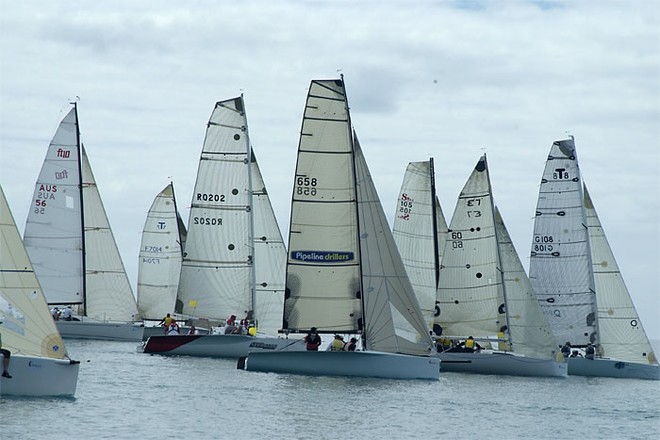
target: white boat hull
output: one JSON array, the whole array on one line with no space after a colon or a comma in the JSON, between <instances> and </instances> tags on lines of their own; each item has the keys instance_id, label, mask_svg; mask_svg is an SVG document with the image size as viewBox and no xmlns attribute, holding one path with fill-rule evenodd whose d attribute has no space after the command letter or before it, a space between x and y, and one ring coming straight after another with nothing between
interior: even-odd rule
<instances>
[{"instance_id":1,"label":"white boat hull","mask_svg":"<svg viewBox=\"0 0 660 440\"><path fill-rule=\"evenodd\" d=\"M568 367L566 362L557 362L553 360L533 358L514 354L510 352L487 351L473 352L447 352L437 353L441 361L441 371L446 372L453 372L502 375L556 377L566 377L568 373Z\"/></svg>"},{"instance_id":2,"label":"white boat hull","mask_svg":"<svg viewBox=\"0 0 660 440\"><path fill-rule=\"evenodd\" d=\"M568 358L568 375L598 377L628 378L654 380L660 380L660 366L657 364L645 364L625 362L612 359L596 359L592 360L585 358L580 358Z\"/></svg>"},{"instance_id":3,"label":"white boat hull","mask_svg":"<svg viewBox=\"0 0 660 440\"><path fill-rule=\"evenodd\" d=\"M252 352L291 351L305 351L305 345L301 339L286 339L282 338L227 334L229 335L192 335L152 336L138 348L145 353L168 355L183 355L201 357L239 358L247 355Z\"/></svg>"},{"instance_id":4,"label":"white boat hull","mask_svg":"<svg viewBox=\"0 0 660 440\"><path fill-rule=\"evenodd\" d=\"M141 341L143 337L144 326L140 323L128 322L106 322L89 320L75 321L70 321L58 320L56 323L57 328L63 339L92 339L105 340L128 341Z\"/></svg>"},{"instance_id":5,"label":"white boat hull","mask_svg":"<svg viewBox=\"0 0 660 440\"><path fill-rule=\"evenodd\" d=\"M440 360L436 357L415 356L371 351L340 352L326 351L303 351L299 352L256 352L250 353L245 361L245 369L250 371L330 376L369 377L395 379L417 379L438 380L440 372Z\"/></svg>"},{"instance_id":6,"label":"white boat hull","mask_svg":"<svg viewBox=\"0 0 660 440\"><path fill-rule=\"evenodd\" d=\"M0 396L31 396L35 397L58 396L73 396L76 390L79 368L79 362L68 360L19 355L15 354L11 356L9 371L13 377L11 379L5 378L0 378Z\"/></svg>"}]
</instances>

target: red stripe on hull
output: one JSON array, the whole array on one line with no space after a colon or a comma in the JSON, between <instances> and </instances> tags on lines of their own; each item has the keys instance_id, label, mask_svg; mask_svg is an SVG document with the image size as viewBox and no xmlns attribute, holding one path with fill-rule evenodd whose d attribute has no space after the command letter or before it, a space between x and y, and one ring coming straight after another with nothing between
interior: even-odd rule
<instances>
[{"instance_id":1,"label":"red stripe on hull","mask_svg":"<svg viewBox=\"0 0 660 440\"><path fill-rule=\"evenodd\" d=\"M205 335L172 335L168 336L162 335L164 336L152 336L148 339L144 348L144 353L159 353L171 351Z\"/></svg>"}]
</instances>

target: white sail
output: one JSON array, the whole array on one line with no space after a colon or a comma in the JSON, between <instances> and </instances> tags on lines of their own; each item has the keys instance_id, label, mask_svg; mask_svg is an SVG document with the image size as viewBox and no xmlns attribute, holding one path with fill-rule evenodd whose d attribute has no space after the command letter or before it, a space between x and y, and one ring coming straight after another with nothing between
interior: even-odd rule
<instances>
[{"instance_id":1,"label":"white sail","mask_svg":"<svg viewBox=\"0 0 660 440\"><path fill-rule=\"evenodd\" d=\"M284 299L286 259L286 249L265 184L253 151L252 153L252 198L254 233L254 248L255 262L254 266L255 276L255 308L258 319L257 325L260 332L275 335L282 325L282 314Z\"/></svg>"},{"instance_id":2,"label":"white sail","mask_svg":"<svg viewBox=\"0 0 660 440\"><path fill-rule=\"evenodd\" d=\"M50 304L82 304L84 300L82 201L79 156L80 152L77 114L75 106L62 120L49 146L37 181L24 232L25 247L43 289L43 293Z\"/></svg>"},{"instance_id":3,"label":"white sail","mask_svg":"<svg viewBox=\"0 0 660 440\"><path fill-rule=\"evenodd\" d=\"M432 343L389 227L361 150L352 133L343 80L312 80L308 94L301 132L292 201L284 322L284 328L297 333L316 326L320 332L355 333L362 330L366 349L405 354L428 354Z\"/></svg>"},{"instance_id":4,"label":"white sail","mask_svg":"<svg viewBox=\"0 0 660 440\"><path fill-rule=\"evenodd\" d=\"M85 247L86 301L85 316L101 320L130 321L137 318L137 304L134 296L101 199L84 146L81 145L82 153L82 162L84 225L85 229Z\"/></svg>"},{"instance_id":5,"label":"white sail","mask_svg":"<svg viewBox=\"0 0 660 440\"><path fill-rule=\"evenodd\" d=\"M440 273L438 292L438 300L440 313L436 320L443 327L443 334L466 337L470 335L495 335L507 327L505 311L503 285L494 220L494 207L485 154L480 159L460 194L449 228Z\"/></svg>"},{"instance_id":6,"label":"white sail","mask_svg":"<svg viewBox=\"0 0 660 440\"><path fill-rule=\"evenodd\" d=\"M508 320L508 331L510 342L510 349L516 353L523 354L530 357L552 359L557 351L557 346L549 325L539 306L538 301L532 289L531 284L521 262L499 211L496 206L495 219L495 225L499 248L499 253L504 286L506 304L505 309Z\"/></svg>"},{"instance_id":7,"label":"white sail","mask_svg":"<svg viewBox=\"0 0 660 440\"><path fill-rule=\"evenodd\" d=\"M26 249L49 304L82 304L81 313L85 316L103 320L129 321L135 319L137 306L115 241L102 202L85 150L80 141L77 113L75 105L61 123L48 149L44 163L36 184L32 205L28 215L25 231Z\"/></svg>"},{"instance_id":8,"label":"white sail","mask_svg":"<svg viewBox=\"0 0 660 440\"><path fill-rule=\"evenodd\" d=\"M429 355L433 344L423 315L402 261L358 141L356 136L354 146L358 210L363 299L366 348L371 350L414 355Z\"/></svg>"},{"instance_id":9,"label":"white sail","mask_svg":"<svg viewBox=\"0 0 660 440\"><path fill-rule=\"evenodd\" d=\"M279 329L283 284L285 255L282 238L256 161L252 155L243 100L242 96L217 103L210 118L201 155L191 208L178 294L184 313L218 319L224 319L233 314L256 320L260 331Z\"/></svg>"},{"instance_id":10,"label":"white sail","mask_svg":"<svg viewBox=\"0 0 660 440\"><path fill-rule=\"evenodd\" d=\"M174 192L173 184L169 183L155 198L148 212L143 231L139 256L138 277L138 307L141 316L146 319L160 319L168 313L172 313L175 309L183 253L179 219Z\"/></svg>"},{"instance_id":11,"label":"white sail","mask_svg":"<svg viewBox=\"0 0 660 440\"><path fill-rule=\"evenodd\" d=\"M352 135L343 82L339 80L311 81L303 117L292 198L283 325L285 330L303 332L312 327L317 327L320 332L357 333L361 327L361 302L360 257L358 244L356 192Z\"/></svg>"},{"instance_id":12,"label":"white sail","mask_svg":"<svg viewBox=\"0 0 660 440\"><path fill-rule=\"evenodd\" d=\"M584 200L592 260L598 310L598 325L602 355L608 357L629 362L657 364L657 360L633 303L603 229L585 184L584 189Z\"/></svg>"},{"instance_id":13,"label":"white sail","mask_svg":"<svg viewBox=\"0 0 660 440\"><path fill-rule=\"evenodd\" d=\"M68 357L64 344L57 330L23 244L2 188L0 187L0 318L2 324L2 343L12 354L63 359Z\"/></svg>"},{"instance_id":14,"label":"white sail","mask_svg":"<svg viewBox=\"0 0 660 440\"><path fill-rule=\"evenodd\" d=\"M597 334L596 300L586 220L583 205L582 184L574 141L570 139L553 142L545 167L541 183L535 217L529 276L533 289L550 324L557 343L562 344L567 341L574 345L585 345L589 342L598 343Z\"/></svg>"},{"instance_id":15,"label":"white sail","mask_svg":"<svg viewBox=\"0 0 660 440\"><path fill-rule=\"evenodd\" d=\"M447 233L447 225L435 191L433 160L408 163L400 191L394 218L393 235L409 278L414 290L427 325L431 328L434 320L439 269Z\"/></svg>"}]
</instances>

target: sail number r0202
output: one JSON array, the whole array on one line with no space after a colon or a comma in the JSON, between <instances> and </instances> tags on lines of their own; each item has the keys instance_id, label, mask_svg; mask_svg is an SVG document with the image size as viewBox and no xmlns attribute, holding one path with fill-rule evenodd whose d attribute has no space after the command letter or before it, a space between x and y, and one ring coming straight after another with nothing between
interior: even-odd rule
<instances>
[{"instance_id":1,"label":"sail number r0202","mask_svg":"<svg viewBox=\"0 0 660 440\"><path fill-rule=\"evenodd\" d=\"M298 176L296 179L296 194L299 195L312 196L316 196L317 192L317 188L316 187L318 182L317 178L312 178L308 177Z\"/></svg>"}]
</instances>

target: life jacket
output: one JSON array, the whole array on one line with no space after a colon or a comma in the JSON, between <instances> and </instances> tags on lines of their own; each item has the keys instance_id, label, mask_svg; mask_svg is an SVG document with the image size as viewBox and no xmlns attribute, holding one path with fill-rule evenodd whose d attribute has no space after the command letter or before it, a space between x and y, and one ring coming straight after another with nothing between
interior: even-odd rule
<instances>
[{"instance_id":1,"label":"life jacket","mask_svg":"<svg viewBox=\"0 0 660 440\"><path fill-rule=\"evenodd\" d=\"M342 351L344 344L342 340L340 339L334 339L331 345L331 351Z\"/></svg>"},{"instance_id":2,"label":"life jacket","mask_svg":"<svg viewBox=\"0 0 660 440\"><path fill-rule=\"evenodd\" d=\"M321 340L319 335L317 334L313 335L309 334L305 337L306 346L307 350L318 350L318 346L321 344Z\"/></svg>"},{"instance_id":3,"label":"life jacket","mask_svg":"<svg viewBox=\"0 0 660 440\"><path fill-rule=\"evenodd\" d=\"M465 343L465 347L468 349L474 349L475 343L476 342L472 339L467 339Z\"/></svg>"}]
</instances>

